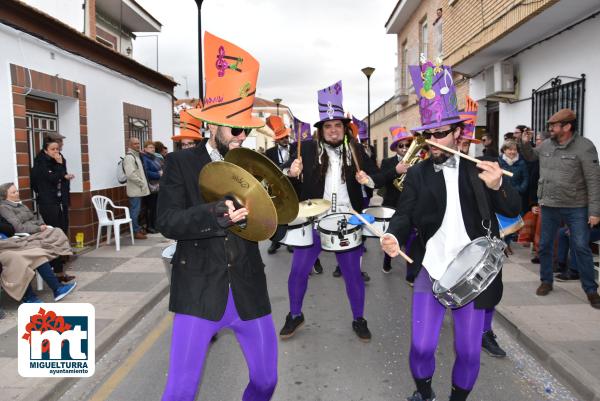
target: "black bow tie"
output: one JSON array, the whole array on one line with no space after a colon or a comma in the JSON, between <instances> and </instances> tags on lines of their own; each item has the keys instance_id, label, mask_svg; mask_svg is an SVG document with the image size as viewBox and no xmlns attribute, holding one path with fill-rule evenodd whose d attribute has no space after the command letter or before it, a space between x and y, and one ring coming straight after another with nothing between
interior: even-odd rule
<instances>
[{"instance_id":1,"label":"black bow tie","mask_svg":"<svg viewBox=\"0 0 600 401\"><path fill-rule=\"evenodd\" d=\"M453 156L449 158L444 162L440 164L433 164L435 172L439 172L440 171L445 167L452 168L456 168L456 163L457 165L456 158Z\"/></svg>"}]
</instances>

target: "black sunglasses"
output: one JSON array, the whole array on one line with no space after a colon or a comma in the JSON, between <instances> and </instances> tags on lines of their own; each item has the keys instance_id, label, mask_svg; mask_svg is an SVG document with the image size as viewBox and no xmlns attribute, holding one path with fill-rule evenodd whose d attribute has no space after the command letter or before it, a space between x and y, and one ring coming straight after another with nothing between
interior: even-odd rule
<instances>
[{"instance_id":1,"label":"black sunglasses","mask_svg":"<svg viewBox=\"0 0 600 401\"><path fill-rule=\"evenodd\" d=\"M405 149L404 148L408 149L410 146L410 144L399 144L398 143L397 148Z\"/></svg>"},{"instance_id":2,"label":"black sunglasses","mask_svg":"<svg viewBox=\"0 0 600 401\"><path fill-rule=\"evenodd\" d=\"M231 128L231 134L236 137L243 133L245 133L247 136L251 131L251 129L243 128Z\"/></svg>"},{"instance_id":3,"label":"black sunglasses","mask_svg":"<svg viewBox=\"0 0 600 401\"><path fill-rule=\"evenodd\" d=\"M429 131L424 131L421 135L426 139L430 139L432 136L437 139L440 139L444 138L456 130L451 128L451 129L444 131L433 132Z\"/></svg>"}]
</instances>

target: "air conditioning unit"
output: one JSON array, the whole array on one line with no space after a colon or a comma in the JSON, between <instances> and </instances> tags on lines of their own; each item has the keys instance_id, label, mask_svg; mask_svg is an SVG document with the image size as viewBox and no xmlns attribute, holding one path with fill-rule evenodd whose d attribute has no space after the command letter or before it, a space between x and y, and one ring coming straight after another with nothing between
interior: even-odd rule
<instances>
[{"instance_id":1,"label":"air conditioning unit","mask_svg":"<svg viewBox=\"0 0 600 401\"><path fill-rule=\"evenodd\" d=\"M502 61L504 62L499 62L485 69L486 97L494 96L499 97L506 95L509 97L515 93L514 76L514 70L512 62L508 61Z\"/></svg>"}]
</instances>

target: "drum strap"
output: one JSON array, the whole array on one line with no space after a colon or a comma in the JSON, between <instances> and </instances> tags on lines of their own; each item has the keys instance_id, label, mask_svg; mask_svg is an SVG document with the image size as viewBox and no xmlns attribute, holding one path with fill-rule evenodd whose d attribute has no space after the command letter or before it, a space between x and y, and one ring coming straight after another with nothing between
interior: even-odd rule
<instances>
[{"instance_id":1,"label":"drum strap","mask_svg":"<svg viewBox=\"0 0 600 401\"><path fill-rule=\"evenodd\" d=\"M482 180L478 176L476 168L468 168L469 178L471 182L475 196L477 205L481 216L484 221L487 220L488 225L491 221L491 216L489 208L488 199L486 196L484 186Z\"/></svg>"}]
</instances>

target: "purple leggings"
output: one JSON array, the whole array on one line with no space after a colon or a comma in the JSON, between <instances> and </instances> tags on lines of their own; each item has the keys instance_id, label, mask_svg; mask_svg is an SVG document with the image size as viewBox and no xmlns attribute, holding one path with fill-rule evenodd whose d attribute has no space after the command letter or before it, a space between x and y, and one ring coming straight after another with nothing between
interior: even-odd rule
<instances>
[{"instance_id":1,"label":"purple leggings","mask_svg":"<svg viewBox=\"0 0 600 401\"><path fill-rule=\"evenodd\" d=\"M300 315L302 311L302 307L303 299L307 290L309 274L317 258L321 251L321 244L320 237L317 231L313 229L313 245L309 247L295 247L292 259L292 265L288 283L288 288L290 303L290 313L295 316ZM365 287L360 268L361 259L363 252L362 243L361 246L345 252L336 252L336 258L341 270L354 319L363 317L365 296Z\"/></svg>"},{"instance_id":2,"label":"purple leggings","mask_svg":"<svg viewBox=\"0 0 600 401\"><path fill-rule=\"evenodd\" d=\"M243 321L239 316L234 303L232 293L230 288L226 309L222 319L216 322L185 314L174 314L168 378L162 401L193 401L195 398L210 340L221 329L228 328L233 331L241 347L249 369L249 382L242 397L242 401L266 401L270 400L277 384L277 340L271 314L253 320Z\"/></svg>"},{"instance_id":3,"label":"purple leggings","mask_svg":"<svg viewBox=\"0 0 600 401\"><path fill-rule=\"evenodd\" d=\"M412 374L415 379L424 379L432 377L435 369L435 354L446 308L438 302L433 294L431 280L426 270L422 268L414 284L412 308L412 335L409 361ZM480 358L485 309L475 309L474 303L470 302L462 308L451 310L454 322L454 345L456 357L452 374L452 384L469 391L473 388L480 369Z\"/></svg>"}]
</instances>

